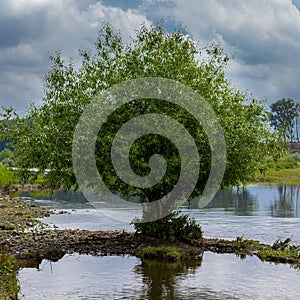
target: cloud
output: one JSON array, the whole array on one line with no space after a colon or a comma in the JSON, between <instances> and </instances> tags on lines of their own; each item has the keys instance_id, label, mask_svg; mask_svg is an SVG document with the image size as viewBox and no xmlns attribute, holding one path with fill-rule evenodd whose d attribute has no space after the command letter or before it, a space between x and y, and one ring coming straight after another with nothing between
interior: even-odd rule
<instances>
[{"instance_id":1,"label":"cloud","mask_svg":"<svg viewBox=\"0 0 300 300\"><path fill-rule=\"evenodd\" d=\"M199 1L189 0L183 1L179 0L163 1L152 0L148 2L151 7L159 7L159 3L170 6L169 15L172 15L177 24L185 24L189 32L204 45L213 40L220 40L225 50L236 54L236 62L229 70L232 79L239 86L250 90L259 97L267 97L273 100L282 97L293 97L300 101L300 88L298 83L300 79L300 12L296 5L300 4L299 0L293 2L289 0L253 0L249 1L233 0L221 0ZM165 12L165 8L153 10L157 18L162 17Z\"/></svg>"},{"instance_id":2,"label":"cloud","mask_svg":"<svg viewBox=\"0 0 300 300\"><path fill-rule=\"evenodd\" d=\"M41 102L42 97L41 93L40 88L42 89L42 81L41 77L37 74L32 72L25 71L21 72L9 71L0 71L0 83L1 97L0 101L2 106L12 106L16 108L21 112L28 108L31 101L34 101L38 104L42 103ZM9 95L10 99L1 98L4 96L2 95Z\"/></svg>"},{"instance_id":3,"label":"cloud","mask_svg":"<svg viewBox=\"0 0 300 300\"><path fill-rule=\"evenodd\" d=\"M27 43L21 43L17 45L10 47L6 47L0 48L0 64L3 66L10 66L10 64L13 64L18 66L18 68L21 67L25 66L29 67L33 66L42 62L42 58L43 56L37 51L38 50L33 48L31 44Z\"/></svg>"},{"instance_id":4,"label":"cloud","mask_svg":"<svg viewBox=\"0 0 300 300\"><path fill-rule=\"evenodd\" d=\"M228 73L234 84L243 89L247 89L259 98L267 97L271 102L283 97L289 97L300 101L300 55L300 0L217 0L149 0L127 1L107 0L100 1L92 0L1 0L0 6L0 106L12 104L22 111L31 99L39 103L43 96L42 77L50 68L49 54L56 50L62 50L64 56L73 58L76 64L78 60L78 49L90 48L97 37L97 33L103 21L108 21L124 34L125 40L143 23L155 23L163 18L167 29L173 30L175 25L182 24L187 26L187 31L204 46L213 40L218 40L227 52L236 54L236 60L231 63Z\"/></svg>"},{"instance_id":5,"label":"cloud","mask_svg":"<svg viewBox=\"0 0 300 300\"><path fill-rule=\"evenodd\" d=\"M117 30L121 29L126 40L142 23L151 24L148 19L134 10L125 10L118 7L106 6L100 2L90 1L60 0L53 1L49 0L5 0L0 2L0 85L1 89L0 96L0 105L14 105L20 112L29 104L29 98L39 103L43 96L42 78L50 67L49 54L57 50L62 50L64 56L73 58L77 62L79 49L90 48L97 37L97 33L103 21L109 21Z\"/></svg>"}]
</instances>

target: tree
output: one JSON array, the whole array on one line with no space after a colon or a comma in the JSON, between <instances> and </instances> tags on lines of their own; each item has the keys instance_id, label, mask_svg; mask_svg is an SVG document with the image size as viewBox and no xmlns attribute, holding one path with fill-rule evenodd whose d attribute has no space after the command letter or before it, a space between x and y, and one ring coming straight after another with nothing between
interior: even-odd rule
<instances>
[{"instance_id":1,"label":"tree","mask_svg":"<svg viewBox=\"0 0 300 300\"><path fill-rule=\"evenodd\" d=\"M299 105L295 103L292 99L288 98L286 99L284 98L275 102L270 105L271 111L271 116L270 120L273 127L282 133L285 141L289 140L292 142L294 134L296 128L296 137L298 137L298 119Z\"/></svg>"},{"instance_id":2,"label":"tree","mask_svg":"<svg viewBox=\"0 0 300 300\"><path fill-rule=\"evenodd\" d=\"M300 114L299 116L300 110L300 105L299 103L295 103L295 123L296 139L299 144L299 120Z\"/></svg>"},{"instance_id":3,"label":"tree","mask_svg":"<svg viewBox=\"0 0 300 300\"><path fill-rule=\"evenodd\" d=\"M62 185L68 188L76 184L72 163L72 139L76 125L87 104L91 102L98 93L116 84L131 79L143 77L161 77L175 80L191 88L204 98L214 110L223 128L227 146L227 163L222 186L239 185L249 181L257 171L264 169L264 156L279 154L278 138L268 125L268 115L263 106L258 100L249 98L245 93L232 87L230 81L226 78L225 71L229 58L217 43L202 49L181 29L168 33L161 26L141 27L129 44L124 44L120 33L115 32L109 24L104 24L100 31L93 51L81 51L82 63L78 71L71 61L66 62L59 51L51 55L52 65L45 78L45 96L40 107L32 105L26 116L27 122L18 117L14 117L16 126L10 132L15 150L15 164L22 169L21 176L28 177L27 168L37 167L42 174L47 169L51 170L46 176L46 182L53 187ZM149 134L141 138L131 147L131 168L140 175L147 175L149 171L149 159L155 152L165 156L168 163L166 176L154 187L147 189L140 189L126 184L120 180L112 167L110 152L111 143L117 131L123 123L140 114L151 112L168 114L184 125L193 137L198 148L201 168L193 196L202 192L210 172L211 156L210 147L206 134L193 117L183 109L155 99L139 99L123 106L111 115L98 134L95 153L98 170L108 187L128 198L138 195L141 201L154 201L169 191L178 179L180 168L180 159L173 144L162 136ZM8 118L13 117L10 111Z\"/></svg>"}]
</instances>

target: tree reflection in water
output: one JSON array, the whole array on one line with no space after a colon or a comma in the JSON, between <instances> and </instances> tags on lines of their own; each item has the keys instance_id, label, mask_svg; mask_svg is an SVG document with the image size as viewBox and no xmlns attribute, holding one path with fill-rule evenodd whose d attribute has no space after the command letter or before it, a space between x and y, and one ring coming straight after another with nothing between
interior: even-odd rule
<instances>
[{"instance_id":1,"label":"tree reflection in water","mask_svg":"<svg viewBox=\"0 0 300 300\"><path fill-rule=\"evenodd\" d=\"M221 208L225 210L225 211L234 212L234 215L245 216L250 216L254 214L258 207L258 202L257 195L252 194L245 188L227 188L217 192L213 200L205 207L206 209L213 208ZM189 207L192 208L197 208L198 203L197 200L191 200Z\"/></svg>"},{"instance_id":2,"label":"tree reflection in water","mask_svg":"<svg viewBox=\"0 0 300 300\"><path fill-rule=\"evenodd\" d=\"M173 264L169 263L164 263L153 261L148 261L142 262L142 264L135 267L135 273L142 276L144 284L149 288L145 293L140 299L156 300L165 299L181 299L176 294L176 289L175 289L177 280L190 274L195 274L195 271L201 266L202 262L202 255L197 259L192 259L188 261Z\"/></svg>"},{"instance_id":3,"label":"tree reflection in water","mask_svg":"<svg viewBox=\"0 0 300 300\"><path fill-rule=\"evenodd\" d=\"M298 186L291 186L281 185L283 186L278 186L278 195L270 206L270 213L272 217L278 217L289 218L300 217L299 208L299 203L300 187Z\"/></svg>"}]
</instances>

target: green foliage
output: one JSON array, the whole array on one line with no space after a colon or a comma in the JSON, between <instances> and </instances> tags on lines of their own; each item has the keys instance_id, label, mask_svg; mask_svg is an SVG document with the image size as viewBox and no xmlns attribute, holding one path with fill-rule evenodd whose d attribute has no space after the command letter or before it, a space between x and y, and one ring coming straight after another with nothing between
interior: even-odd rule
<instances>
[{"instance_id":1,"label":"green foliage","mask_svg":"<svg viewBox=\"0 0 300 300\"><path fill-rule=\"evenodd\" d=\"M294 259L299 259L300 262L299 255L299 250L297 247L293 247L293 248L281 250L270 250L272 249L263 250L259 251L259 257L262 259L272 258L285 259L289 259L287 258Z\"/></svg>"},{"instance_id":2,"label":"green foliage","mask_svg":"<svg viewBox=\"0 0 300 300\"><path fill-rule=\"evenodd\" d=\"M9 138L1 141L0 139L0 151L1 153L4 149L8 149L12 151L13 151L13 148L10 146L8 145L11 143L11 139ZM3 125L3 122L0 121L0 138L1 136L2 129Z\"/></svg>"},{"instance_id":3,"label":"green foliage","mask_svg":"<svg viewBox=\"0 0 300 300\"><path fill-rule=\"evenodd\" d=\"M265 172L262 176L258 176L257 181L266 182L273 184L288 185L294 186L293 185L299 186L300 182L300 170L298 169L270 169Z\"/></svg>"},{"instance_id":4,"label":"green foliage","mask_svg":"<svg viewBox=\"0 0 300 300\"><path fill-rule=\"evenodd\" d=\"M294 154L290 154L285 157L286 160L294 161L300 163L300 154L298 153L292 153Z\"/></svg>"},{"instance_id":5,"label":"green foliage","mask_svg":"<svg viewBox=\"0 0 300 300\"><path fill-rule=\"evenodd\" d=\"M283 169L290 169L299 168L300 166L300 154L298 153L294 153L282 157L279 159L275 161L273 157L269 156L270 157L266 157L264 161L267 169L274 169L278 170Z\"/></svg>"},{"instance_id":6,"label":"green foliage","mask_svg":"<svg viewBox=\"0 0 300 300\"><path fill-rule=\"evenodd\" d=\"M137 253L137 256L141 258L144 261L152 260L169 263L176 263L180 262L181 258L181 252L179 248L173 247L168 246L154 247L149 246L142 249Z\"/></svg>"},{"instance_id":7,"label":"green foliage","mask_svg":"<svg viewBox=\"0 0 300 300\"><path fill-rule=\"evenodd\" d=\"M243 236L238 236L236 240L236 246L240 249L247 250L245 249L250 249L254 247L258 247L260 245L259 241L255 240L252 240L244 239Z\"/></svg>"},{"instance_id":8,"label":"green foliage","mask_svg":"<svg viewBox=\"0 0 300 300\"><path fill-rule=\"evenodd\" d=\"M299 166L297 162L298 161L291 160L284 158L282 158L278 160L275 164L275 169L279 170L282 169L292 169L297 167L298 166Z\"/></svg>"},{"instance_id":9,"label":"green foliage","mask_svg":"<svg viewBox=\"0 0 300 300\"><path fill-rule=\"evenodd\" d=\"M299 104L295 103L293 99L287 98L288 99L283 98L270 105L271 110L271 114L270 119L272 126L283 134L285 140L292 140L297 137L299 141L298 134L298 124L299 108ZM294 132L296 129L296 137Z\"/></svg>"},{"instance_id":10,"label":"green foliage","mask_svg":"<svg viewBox=\"0 0 300 300\"><path fill-rule=\"evenodd\" d=\"M299 246L292 245L291 243L291 239L287 238L286 240L282 241L280 239L275 241L271 248L263 249L258 252L258 255L260 259L278 262L286 262L295 263L295 265L298 261L298 266L299 268L300 258L300 250Z\"/></svg>"},{"instance_id":11,"label":"green foliage","mask_svg":"<svg viewBox=\"0 0 300 300\"><path fill-rule=\"evenodd\" d=\"M147 237L156 238L167 241L182 241L191 243L195 241L199 241L202 237L202 232L201 227L194 219L190 219L188 215L182 214L178 212L174 212L166 217L152 222L144 223L133 223L137 233L143 237Z\"/></svg>"},{"instance_id":12,"label":"green foliage","mask_svg":"<svg viewBox=\"0 0 300 300\"><path fill-rule=\"evenodd\" d=\"M13 256L9 255L6 251L2 249L0 253L0 299L18 299L18 293L20 289L19 283L17 278L18 270L18 265L17 261Z\"/></svg>"},{"instance_id":13,"label":"green foliage","mask_svg":"<svg viewBox=\"0 0 300 300\"><path fill-rule=\"evenodd\" d=\"M11 184L16 183L16 178L14 172L9 170L9 169L0 163L0 187L8 188Z\"/></svg>"},{"instance_id":14,"label":"green foliage","mask_svg":"<svg viewBox=\"0 0 300 300\"><path fill-rule=\"evenodd\" d=\"M265 158L264 161L266 169L274 168L275 166L275 161L273 157L271 156L269 156Z\"/></svg>"},{"instance_id":15,"label":"green foliage","mask_svg":"<svg viewBox=\"0 0 300 300\"><path fill-rule=\"evenodd\" d=\"M0 163L4 164L2 165L11 166L9 167L13 166L13 153L10 149L6 148L0 152Z\"/></svg>"},{"instance_id":16,"label":"green foliage","mask_svg":"<svg viewBox=\"0 0 300 300\"><path fill-rule=\"evenodd\" d=\"M291 238L288 238L283 241L281 241L281 239L276 240L273 244L272 247L272 249L277 250L283 250L291 248L295 248L290 244L291 242Z\"/></svg>"},{"instance_id":17,"label":"green foliage","mask_svg":"<svg viewBox=\"0 0 300 300\"><path fill-rule=\"evenodd\" d=\"M300 183L300 153L295 153L286 155L275 161L274 158L270 157L265 158L265 162L266 170L261 174L257 174L256 181L267 182L276 184L299 185Z\"/></svg>"},{"instance_id":18,"label":"green foliage","mask_svg":"<svg viewBox=\"0 0 300 300\"><path fill-rule=\"evenodd\" d=\"M246 182L253 177L256 172L265 168L263 158L269 155L276 156L280 153L279 138L268 125L268 115L263 106L258 100L249 98L246 94L234 88L226 77L225 72L229 57L217 43L201 49L182 29L168 33L161 26L141 27L129 44L124 44L120 33L115 32L109 24L104 24L100 31L93 50L89 51L81 51L82 63L78 70L71 61L66 62L59 51L51 55L52 67L45 77L45 96L41 107L32 105L24 119L20 118L10 108L3 112L2 117L14 121L5 127L6 136L12 138L15 151L15 165L21 169L21 177L25 180L31 175L26 169L36 167L42 175L47 168L51 170L45 177L45 183L53 187L59 186L72 187L76 183L72 163L72 141L75 127L84 109L101 91L116 84L130 79L142 77L162 77L175 80L192 88L208 102L214 110L223 128L227 146L227 165L222 186L238 185ZM166 194L177 180L180 161L173 145L157 135L146 136L133 145L131 151L131 159L133 170L141 175L147 174L149 170L148 158L159 152L167 158L168 172L155 188L146 190L131 187L121 181L111 167L110 146L116 131L125 121L146 111L165 113L182 123L193 137L198 148L201 166L197 185L192 197L201 194L209 175L211 158L208 140L204 131L187 112L180 108L174 108L162 101L141 99L124 106L114 114L110 118L98 135L95 152L97 166L109 189L120 193L126 197L137 195L142 199L155 200Z\"/></svg>"}]
</instances>

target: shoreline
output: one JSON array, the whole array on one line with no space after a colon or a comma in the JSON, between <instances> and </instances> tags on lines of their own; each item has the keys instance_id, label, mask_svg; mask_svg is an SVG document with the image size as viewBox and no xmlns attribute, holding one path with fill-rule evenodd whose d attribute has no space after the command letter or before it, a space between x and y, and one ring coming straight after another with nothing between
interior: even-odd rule
<instances>
[{"instance_id":1,"label":"shoreline","mask_svg":"<svg viewBox=\"0 0 300 300\"><path fill-rule=\"evenodd\" d=\"M209 251L217 253L230 253L242 257L256 255L260 260L269 262L289 264L296 268L300 268L300 250L298 257L294 254L300 248L292 245L287 241L282 242L277 245L271 245L265 244L252 240L244 240L239 237L235 240L229 240L214 238L204 238L193 245L181 242L168 242L151 239L145 239L133 232L121 231L102 231L76 230L66 229L62 230L50 228L37 219L49 216L55 212L48 209L33 205L12 196L16 189L14 189L9 192L0 191L0 248L6 249L8 253L18 259L20 267L38 267L41 261L45 259L56 261L69 253L75 253L95 255L136 255L142 249L151 246L159 247L166 246L173 246L179 249L187 257L197 256L199 252Z\"/></svg>"}]
</instances>

